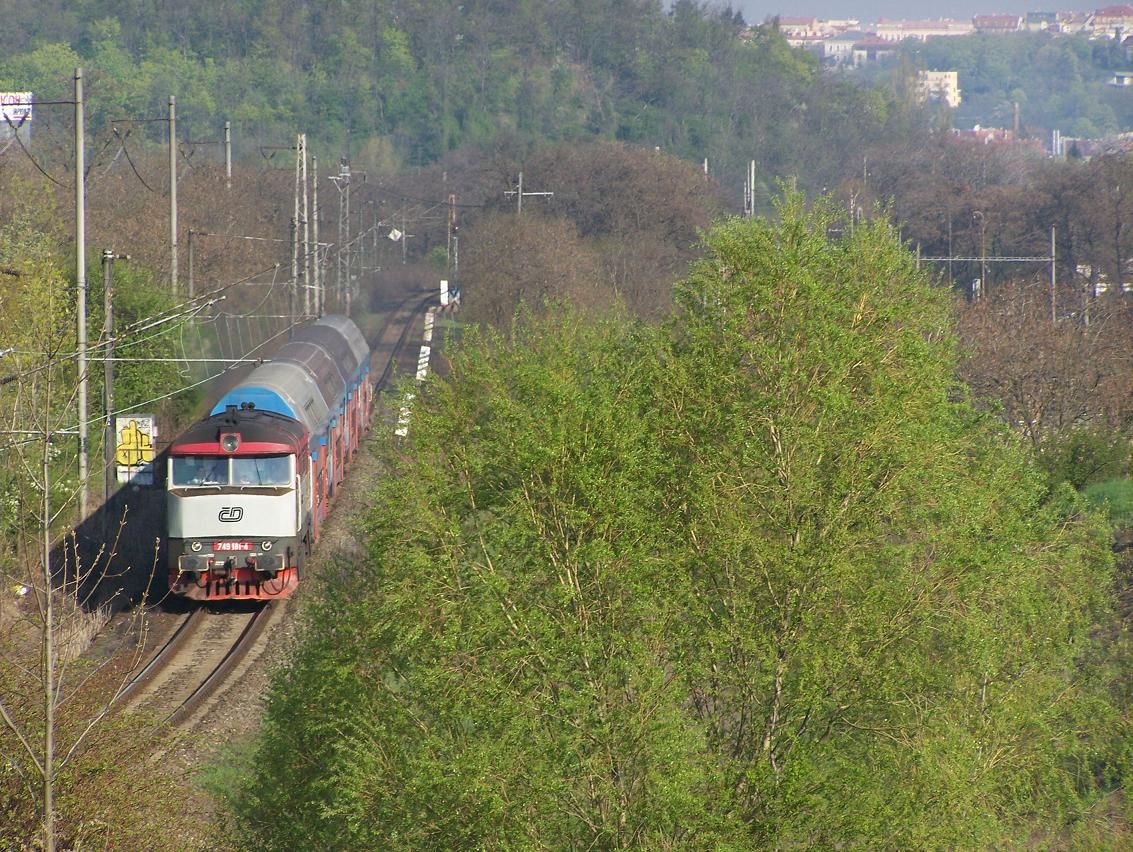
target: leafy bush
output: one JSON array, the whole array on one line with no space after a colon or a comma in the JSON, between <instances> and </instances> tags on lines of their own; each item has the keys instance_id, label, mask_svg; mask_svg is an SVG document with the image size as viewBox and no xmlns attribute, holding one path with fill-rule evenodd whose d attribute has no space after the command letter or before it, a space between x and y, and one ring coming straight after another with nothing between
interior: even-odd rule
<instances>
[{"instance_id":1,"label":"leafy bush","mask_svg":"<svg viewBox=\"0 0 1133 852\"><path fill-rule=\"evenodd\" d=\"M1115 526L1128 526L1133 520L1133 479L1121 478L1094 483L1085 487L1084 494L1087 500L1092 506L1106 512Z\"/></svg>"},{"instance_id":2,"label":"leafy bush","mask_svg":"<svg viewBox=\"0 0 1133 852\"><path fill-rule=\"evenodd\" d=\"M1092 484L1124 476L1129 470L1130 452L1128 439L1116 431L1100 429L1077 429L1062 437L1047 441L1042 447L1039 456L1040 463L1047 473L1052 485L1068 481L1076 490L1081 490Z\"/></svg>"},{"instance_id":3,"label":"leafy bush","mask_svg":"<svg viewBox=\"0 0 1133 852\"><path fill-rule=\"evenodd\" d=\"M1116 714L1104 673L1089 665L1098 625L1109 625L1112 564L1106 537L1070 487L1050 491L1003 426L951 399L955 360L945 295L929 287L887 225L869 225L831 243L829 212L810 213L794 198L782 209L783 225L730 221L707 236L706 255L676 292L677 314L659 328L559 311L516 322L511 336L470 334L415 404L409 441L384 445L387 470L373 493L368 560L328 567L292 664L276 678L253 767L236 798L239 827L257 848L968 848L1024 845L1034 829L1058 832L1088 810L1115 764Z\"/></svg>"}]
</instances>

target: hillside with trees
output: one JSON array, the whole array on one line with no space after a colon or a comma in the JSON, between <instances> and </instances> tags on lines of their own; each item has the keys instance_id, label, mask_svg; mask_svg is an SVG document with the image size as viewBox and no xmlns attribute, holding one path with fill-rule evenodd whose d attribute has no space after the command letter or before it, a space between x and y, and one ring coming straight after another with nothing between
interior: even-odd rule
<instances>
[{"instance_id":1,"label":"hillside with trees","mask_svg":"<svg viewBox=\"0 0 1133 852\"><path fill-rule=\"evenodd\" d=\"M1084 34L1021 33L980 35L904 41L894 63L867 70L866 77L880 82L895 72L912 73L918 70L954 70L958 72L963 103L945 119L953 127L1013 127L1015 104L1019 105L1022 127L1031 135L1047 141L1051 130L1059 129L1064 136L1094 139L1133 130L1133 99L1127 91L1107 85L1115 71L1128 71L1133 65L1118 39L1092 39Z\"/></svg>"},{"instance_id":2,"label":"hillside with trees","mask_svg":"<svg viewBox=\"0 0 1133 852\"><path fill-rule=\"evenodd\" d=\"M666 13L658 3L617 0L563 4L541 0L521 6L427 0L309 4L202 1L179 11L158 2L124 5L116 0L93 0L78 13L65 3L15 4L9 22L13 38L0 63L0 89L34 92L41 101L63 100L76 65L87 70L92 133L97 134L120 122L163 116L169 94L176 94L187 139L210 139L225 120L232 121L238 150L250 157L263 145L280 145L301 128L315 144L346 153L363 169L390 171L432 163L466 146L519 150L562 141L618 140L664 150L697 163L705 160L739 192L748 159L758 160L765 201L777 175L799 174L807 187L833 186L866 139L898 130L906 120L890 95L823 76L814 58L791 49L772 27L755 27L748 35L737 11L683 0ZM160 125L126 125L136 129L135 138L161 139Z\"/></svg>"}]
</instances>

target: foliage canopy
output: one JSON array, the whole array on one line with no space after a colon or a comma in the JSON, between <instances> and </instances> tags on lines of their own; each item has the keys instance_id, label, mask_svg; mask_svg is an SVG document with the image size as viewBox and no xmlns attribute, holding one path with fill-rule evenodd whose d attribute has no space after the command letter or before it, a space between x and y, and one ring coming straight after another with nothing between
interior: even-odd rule
<instances>
[{"instance_id":1,"label":"foliage canopy","mask_svg":"<svg viewBox=\"0 0 1133 852\"><path fill-rule=\"evenodd\" d=\"M946 297L930 288L887 225L870 225L830 238L833 216L791 197L781 206L781 224L733 220L707 234L705 257L676 292L677 314L660 328L560 313L538 322L519 318L511 338L473 333L414 407L411 442L384 448L389 475L374 493L369 560L336 570L315 604L293 663L276 679L253 772L235 802L241 826L263 848L563 847L736 848L844 843L909 848L1010 844L1037 827L1056 830L1084 811L1109 767L1113 709L1085 661L1093 648L1092 631L1109 620L1110 561L1102 534L1070 497L1050 495L1014 440L967 404L955 385L956 358Z\"/></svg>"}]
</instances>

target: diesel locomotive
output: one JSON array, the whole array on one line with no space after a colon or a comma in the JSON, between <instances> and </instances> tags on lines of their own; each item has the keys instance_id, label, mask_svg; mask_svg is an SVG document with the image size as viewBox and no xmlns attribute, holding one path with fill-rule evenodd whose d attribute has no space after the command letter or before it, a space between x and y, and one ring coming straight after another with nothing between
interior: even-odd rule
<instances>
[{"instance_id":1,"label":"diesel locomotive","mask_svg":"<svg viewBox=\"0 0 1133 852\"><path fill-rule=\"evenodd\" d=\"M297 589L310 548L317 539L331 499L369 423L373 399L369 347L357 326L348 317L330 315L297 330L272 360L257 367L218 401L208 416L185 431L170 445L166 475L168 585L174 595L201 601L281 599Z\"/></svg>"}]
</instances>

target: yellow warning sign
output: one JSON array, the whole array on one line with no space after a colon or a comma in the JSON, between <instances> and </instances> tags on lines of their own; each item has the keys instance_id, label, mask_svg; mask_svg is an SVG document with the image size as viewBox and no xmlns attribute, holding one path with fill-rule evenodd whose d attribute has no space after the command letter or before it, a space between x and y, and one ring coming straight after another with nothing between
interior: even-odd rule
<instances>
[{"instance_id":1,"label":"yellow warning sign","mask_svg":"<svg viewBox=\"0 0 1133 852\"><path fill-rule=\"evenodd\" d=\"M155 458L156 418L152 415L134 415L127 417L116 417L116 438L115 457L119 482L133 482L137 484L152 484L152 464Z\"/></svg>"}]
</instances>

